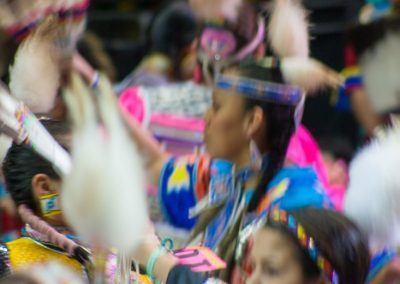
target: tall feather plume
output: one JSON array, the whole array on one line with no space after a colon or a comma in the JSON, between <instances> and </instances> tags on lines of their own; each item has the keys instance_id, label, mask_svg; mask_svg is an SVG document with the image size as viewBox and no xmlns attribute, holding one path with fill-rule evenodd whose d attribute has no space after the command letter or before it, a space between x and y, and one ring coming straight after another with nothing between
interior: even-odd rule
<instances>
[{"instance_id":1,"label":"tall feather plume","mask_svg":"<svg viewBox=\"0 0 400 284\"><path fill-rule=\"evenodd\" d=\"M54 43L55 38L59 35L55 26L56 22L54 18L48 18L45 22L38 27L36 31L31 34L19 47L15 59L14 64L10 69L10 88L13 95L24 102L34 113L47 113L53 108L55 99L60 83L60 73L61 55L59 50Z\"/></svg>"},{"instance_id":2,"label":"tall feather plume","mask_svg":"<svg viewBox=\"0 0 400 284\"><path fill-rule=\"evenodd\" d=\"M294 56L299 57L307 57L309 53L309 40L308 27L307 14L305 10L297 0L275 0L271 12L268 31L268 39L272 48L277 55L281 57L290 57Z\"/></svg>"},{"instance_id":3,"label":"tall feather plume","mask_svg":"<svg viewBox=\"0 0 400 284\"><path fill-rule=\"evenodd\" d=\"M145 197L145 176L142 160L135 145L130 138L120 116L110 83L102 76L99 87L99 91L95 99L77 74L73 74L72 79L72 86L66 93L67 102L74 119L74 133L72 154L73 160L73 168L71 175L67 177L63 185L62 202L63 209L68 220L78 234L87 243L99 242L108 247L115 247L121 252L127 254L131 253L141 240L146 225L147 215Z\"/></svg>"},{"instance_id":4,"label":"tall feather plume","mask_svg":"<svg viewBox=\"0 0 400 284\"><path fill-rule=\"evenodd\" d=\"M400 56L398 56L400 47L400 32L388 32L384 38L374 47L361 56L360 61L360 65L364 79L364 83L368 97L374 110L379 113L386 113L400 107L400 98L399 94L400 88L400 81L398 77L399 73L400 60Z\"/></svg>"},{"instance_id":5,"label":"tall feather plume","mask_svg":"<svg viewBox=\"0 0 400 284\"><path fill-rule=\"evenodd\" d=\"M400 176L398 172L400 165L400 128L392 128L386 136L374 141L360 152L353 161L350 168L350 182L345 201L345 213L354 220L365 233L369 236L371 249L375 250L379 250L387 246L395 248L400 246L400 208L399 204L400 196Z\"/></svg>"},{"instance_id":6,"label":"tall feather plume","mask_svg":"<svg viewBox=\"0 0 400 284\"><path fill-rule=\"evenodd\" d=\"M296 57L287 57L282 59L281 64L281 70L283 74L285 81L288 83L299 86L308 92L314 92L324 87L338 87L342 82L342 78L337 72L316 60L310 58Z\"/></svg>"},{"instance_id":7,"label":"tall feather plume","mask_svg":"<svg viewBox=\"0 0 400 284\"><path fill-rule=\"evenodd\" d=\"M223 18L228 20L232 22L235 22L238 16L240 6L242 5L242 0L189 0L189 3L193 9L193 10L202 20L219 19Z\"/></svg>"}]
</instances>

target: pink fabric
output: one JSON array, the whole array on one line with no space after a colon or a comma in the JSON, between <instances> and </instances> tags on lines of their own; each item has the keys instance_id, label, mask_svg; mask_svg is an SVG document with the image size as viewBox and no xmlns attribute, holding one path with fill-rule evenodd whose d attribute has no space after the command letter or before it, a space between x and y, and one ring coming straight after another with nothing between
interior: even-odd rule
<instances>
[{"instance_id":1,"label":"pink fabric","mask_svg":"<svg viewBox=\"0 0 400 284\"><path fill-rule=\"evenodd\" d=\"M295 133L292 137L289 146L286 159L290 162L295 164L301 167L310 166L314 167L321 182L325 188L328 195L331 199L336 209L340 211L342 210L344 194L345 194L345 186L339 185L331 185L329 181L328 171L317 143L308 130L304 126L300 125Z\"/></svg>"},{"instance_id":2,"label":"pink fabric","mask_svg":"<svg viewBox=\"0 0 400 284\"><path fill-rule=\"evenodd\" d=\"M196 118L184 117L166 114L156 113L151 115L151 123L154 124L162 125L168 127L187 130L192 131L201 132L201 134L204 130L205 125L203 119Z\"/></svg>"},{"instance_id":3,"label":"pink fabric","mask_svg":"<svg viewBox=\"0 0 400 284\"><path fill-rule=\"evenodd\" d=\"M142 124L144 120L146 115L145 110L145 103L142 97L140 97L139 92L139 88L137 87L130 87L123 92L119 98L119 103L120 107L124 109L141 124Z\"/></svg>"},{"instance_id":4,"label":"pink fabric","mask_svg":"<svg viewBox=\"0 0 400 284\"><path fill-rule=\"evenodd\" d=\"M205 127L203 119L187 117L183 117L169 114L157 113L152 113L150 121L153 124L161 125L167 127L198 132L203 132ZM146 108L144 99L140 96L138 87L130 87L124 91L121 95L119 99L119 104L121 108L125 110L140 123L142 124L148 114L146 114Z\"/></svg>"}]
</instances>

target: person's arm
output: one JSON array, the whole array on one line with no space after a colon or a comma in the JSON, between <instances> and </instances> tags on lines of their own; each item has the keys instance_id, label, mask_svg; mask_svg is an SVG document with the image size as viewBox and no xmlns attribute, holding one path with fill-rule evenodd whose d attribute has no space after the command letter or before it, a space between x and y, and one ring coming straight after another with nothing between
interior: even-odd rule
<instances>
[{"instance_id":1,"label":"person's arm","mask_svg":"<svg viewBox=\"0 0 400 284\"><path fill-rule=\"evenodd\" d=\"M168 252L164 252L156 259L155 263L151 272L147 271L147 274L152 276L163 283L170 284L200 284L204 283L204 278L201 274L191 271L189 267L183 265L179 265L176 258L172 254ZM139 263L142 267L147 267L150 259L154 252L159 249L159 245L156 245L145 241L135 253L135 258Z\"/></svg>"},{"instance_id":2,"label":"person's arm","mask_svg":"<svg viewBox=\"0 0 400 284\"><path fill-rule=\"evenodd\" d=\"M368 99L368 97L363 88L358 88L351 92L350 98L353 112L357 120L364 129L366 131L367 135L371 136L374 134L374 130L383 122L380 116L374 112Z\"/></svg>"}]
</instances>

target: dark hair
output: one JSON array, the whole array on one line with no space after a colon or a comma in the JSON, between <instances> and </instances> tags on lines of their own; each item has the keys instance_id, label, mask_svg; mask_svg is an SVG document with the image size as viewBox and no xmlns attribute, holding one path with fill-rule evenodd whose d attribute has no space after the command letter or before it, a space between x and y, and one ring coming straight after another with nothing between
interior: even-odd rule
<instances>
[{"instance_id":1,"label":"dark hair","mask_svg":"<svg viewBox=\"0 0 400 284\"><path fill-rule=\"evenodd\" d=\"M245 108L250 109L256 106L260 106L264 110L266 118L266 136L264 140L265 146L269 153L269 162L267 167L261 174L261 179L249 204L248 211L254 211L260 203L269 183L280 169L281 169L286 156L287 149L291 136L295 129L294 120L295 106L280 105L256 99L245 98ZM234 255L236 247L237 239L241 224L240 217L237 222L233 224L221 241L219 247L220 255L228 264L227 269L217 273L219 277L228 281L234 265ZM283 77L279 69L267 69L253 62L247 62L238 67L231 67L238 71L240 76L252 79L264 81L269 81L277 83L283 82ZM213 208L203 214L199 220L197 225L193 232L193 236L202 231L221 209L222 205Z\"/></svg>"},{"instance_id":2,"label":"dark hair","mask_svg":"<svg viewBox=\"0 0 400 284\"><path fill-rule=\"evenodd\" d=\"M84 265L89 261L89 253L77 244L60 233L35 214L37 210L33 195L31 183L34 175L41 173L45 174L54 179L60 179L59 175L54 170L52 164L34 151L31 147L24 145L18 145L14 143L7 153L3 163L3 169L6 187L12 198L18 207L18 211L23 222L28 224L35 230L45 235L53 244L66 251ZM62 140L62 135L68 135L71 131L70 126L67 122L51 120L41 120L41 122L52 136L57 140Z\"/></svg>"},{"instance_id":3,"label":"dark hair","mask_svg":"<svg viewBox=\"0 0 400 284\"><path fill-rule=\"evenodd\" d=\"M31 147L24 144L20 145L13 143L7 153L3 163L3 171L6 188L17 206L24 204L34 211L37 211L36 205L33 196L31 182L32 184L32 178L37 174L42 173L47 175L53 179L61 179L55 171L51 163L31 149ZM43 120L42 123L50 133L57 138L70 132L70 129L68 123L49 120Z\"/></svg>"},{"instance_id":4,"label":"dark hair","mask_svg":"<svg viewBox=\"0 0 400 284\"><path fill-rule=\"evenodd\" d=\"M267 189L268 185L277 173L282 167L286 156L287 150L291 137L295 130L295 124L294 120L295 110L295 106L282 105L254 99L246 98L246 108L249 109L258 106L262 108L266 117L266 128L265 132L266 136L264 140L265 146L269 153L268 165L261 174L261 179L258 185L249 205L249 211L254 211L259 204ZM268 69L252 63L239 67L239 72L241 76L253 79L278 83L282 83L284 82L282 74L278 68Z\"/></svg>"},{"instance_id":5,"label":"dark hair","mask_svg":"<svg viewBox=\"0 0 400 284\"><path fill-rule=\"evenodd\" d=\"M157 15L151 25L149 43L150 49L154 52L159 52L165 54L171 59L174 65L174 69L177 74L179 71L179 66L184 49L188 47L195 40L197 33L197 24L195 16L188 4L181 2L175 3L163 10Z\"/></svg>"},{"instance_id":6,"label":"dark hair","mask_svg":"<svg viewBox=\"0 0 400 284\"><path fill-rule=\"evenodd\" d=\"M329 210L312 208L303 208L289 213L296 219L297 223L301 224L309 236L313 238L316 246L323 255L331 264L338 275L339 283L344 284L350 283L355 284L364 284L369 270L370 258L367 239L352 221L343 215L337 212ZM311 279L318 277L321 273L315 262L310 257L308 253L300 244L298 239L282 224L267 220L266 227L276 229L285 234L295 245L300 262L302 266L303 273L306 278Z\"/></svg>"}]
</instances>

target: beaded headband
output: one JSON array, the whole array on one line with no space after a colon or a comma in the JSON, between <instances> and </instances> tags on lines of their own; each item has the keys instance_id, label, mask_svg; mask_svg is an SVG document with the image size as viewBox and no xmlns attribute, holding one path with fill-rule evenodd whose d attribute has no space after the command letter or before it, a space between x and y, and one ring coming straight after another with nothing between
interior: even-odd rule
<instances>
[{"instance_id":1,"label":"beaded headband","mask_svg":"<svg viewBox=\"0 0 400 284\"><path fill-rule=\"evenodd\" d=\"M278 223L288 228L291 233L297 238L301 247L305 249L310 257L316 264L320 270L324 272L332 284L338 284L339 280L338 276L328 259L323 256L316 246L314 239L308 235L303 226L297 222L293 216L284 211L278 210L273 210L269 212L267 220L268 223Z\"/></svg>"},{"instance_id":2,"label":"beaded headband","mask_svg":"<svg viewBox=\"0 0 400 284\"><path fill-rule=\"evenodd\" d=\"M296 106L302 99L302 90L298 87L292 85L282 84L272 82L257 80L252 79L243 77L235 76L229 76L219 75L215 83L216 87L222 90L230 90L232 89L240 93L256 99L259 99L278 104L289 105Z\"/></svg>"}]
</instances>

